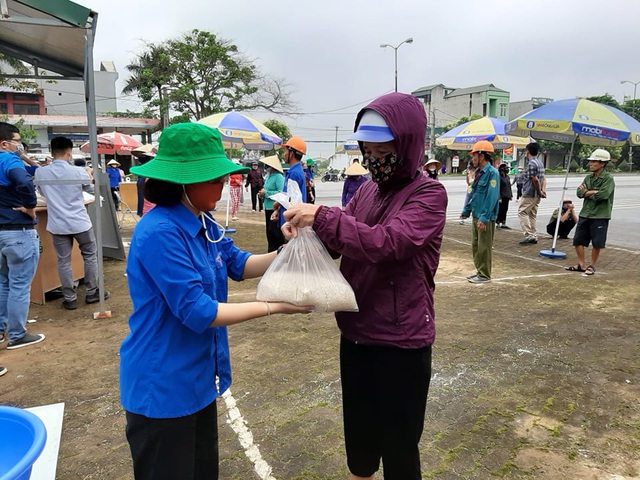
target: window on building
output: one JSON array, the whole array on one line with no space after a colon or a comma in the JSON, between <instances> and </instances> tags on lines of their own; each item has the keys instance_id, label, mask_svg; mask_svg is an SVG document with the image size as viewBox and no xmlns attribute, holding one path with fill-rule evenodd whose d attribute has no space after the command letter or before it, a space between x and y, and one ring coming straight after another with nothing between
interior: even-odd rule
<instances>
[{"instance_id":1,"label":"window on building","mask_svg":"<svg viewBox=\"0 0 640 480\"><path fill-rule=\"evenodd\" d=\"M14 114L19 115L40 115L40 106L37 104L20 104L14 103L13 108Z\"/></svg>"},{"instance_id":2,"label":"window on building","mask_svg":"<svg viewBox=\"0 0 640 480\"><path fill-rule=\"evenodd\" d=\"M8 107L7 103L0 103L0 114L8 114Z\"/></svg>"},{"instance_id":3,"label":"window on building","mask_svg":"<svg viewBox=\"0 0 640 480\"><path fill-rule=\"evenodd\" d=\"M14 93L13 95L14 101L33 101L38 102L40 99L40 95L36 94L22 93Z\"/></svg>"},{"instance_id":4,"label":"window on building","mask_svg":"<svg viewBox=\"0 0 640 480\"><path fill-rule=\"evenodd\" d=\"M3 92L0 92L0 99L5 100L7 98L7 94Z\"/></svg>"},{"instance_id":5,"label":"window on building","mask_svg":"<svg viewBox=\"0 0 640 480\"><path fill-rule=\"evenodd\" d=\"M500 106L500 117L506 117L507 115L507 104L503 103L501 103Z\"/></svg>"}]
</instances>

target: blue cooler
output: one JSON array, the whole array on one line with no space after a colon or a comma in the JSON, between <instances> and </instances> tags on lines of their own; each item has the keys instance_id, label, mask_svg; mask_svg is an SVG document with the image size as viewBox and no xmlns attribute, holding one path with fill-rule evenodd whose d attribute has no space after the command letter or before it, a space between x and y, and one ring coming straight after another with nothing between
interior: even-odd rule
<instances>
[{"instance_id":1,"label":"blue cooler","mask_svg":"<svg viewBox=\"0 0 640 480\"><path fill-rule=\"evenodd\" d=\"M32 466L43 451L46 440L46 429L41 419L33 413L14 407L0 406L0 480L26 480L30 478Z\"/></svg>"}]
</instances>

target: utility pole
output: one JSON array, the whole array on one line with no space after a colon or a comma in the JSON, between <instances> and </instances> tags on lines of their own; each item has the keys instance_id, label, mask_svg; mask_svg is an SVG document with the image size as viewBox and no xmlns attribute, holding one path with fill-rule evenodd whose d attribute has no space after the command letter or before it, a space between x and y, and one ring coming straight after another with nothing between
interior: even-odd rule
<instances>
[{"instance_id":1,"label":"utility pole","mask_svg":"<svg viewBox=\"0 0 640 480\"><path fill-rule=\"evenodd\" d=\"M623 84L626 83L634 84L634 90L632 108L632 112L631 116L635 119L635 111L636 91L637 87L640 82L632 82L627 80L623 80L619 83ZM630 143L629 148L629 169L630 173L632 171L633 161L633 148Z\"/></svg>"},{"instance_id":2,"label":"utility pole","mask_svg":"<svg viewBox=\"0 0 640 480\"><path fill-rule=\"evenodd\" d=\"M435 134L435 125L436 119L435 115L435 111L432 107L431 113L432 121L430 127L430 138L429 159L435 158L434 157Z\"/></svg>"},{"instance_id":3,"label":"utility pole","mask_svg":"<svg viewBox=\"0 0 640 480\"><path fill-rule=\"evenodd\" d=\"M337 153L338 137L338 132L339 126L335 126L335 141L334 150L334 154Z\"/></svg>"}]
</instances>

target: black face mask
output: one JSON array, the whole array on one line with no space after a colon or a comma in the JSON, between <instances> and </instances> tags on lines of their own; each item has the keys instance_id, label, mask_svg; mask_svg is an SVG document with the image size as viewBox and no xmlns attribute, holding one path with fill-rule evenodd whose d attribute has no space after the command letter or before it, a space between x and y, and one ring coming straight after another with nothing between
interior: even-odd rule
<instances>
[{"instance_id":1,"label":"black face mask","mask_svg":"<svg viewBox=\"0 0 640 480\"><path fill-rule=\"evenodd\" d=\"M395 154L388 154L383 157L368 157L368 167L373 181L377 184L382 184L390 179L400 163L399 159L397 158Z\"/></svg>"}]
</instances>

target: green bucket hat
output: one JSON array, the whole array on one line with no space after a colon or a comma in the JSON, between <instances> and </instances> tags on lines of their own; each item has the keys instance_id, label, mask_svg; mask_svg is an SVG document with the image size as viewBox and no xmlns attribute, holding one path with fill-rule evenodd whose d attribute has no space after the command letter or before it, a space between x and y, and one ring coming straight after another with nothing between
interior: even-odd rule
<instances>
[{"instance_id":1,"label":"green bucket hat","mask_svg":"<svg viewBox=\"0 0 640 480\"><path fill-rule=\"evenodd\" d=\"M250 169L236 164L227 159L218 130L196 123L179 123L164 129L160 137L156 156L152 160L142 165L133 167L129 170L137 175L184 185L209 181L234 173L247 173Z\"/></svg>"}]
</instances>

